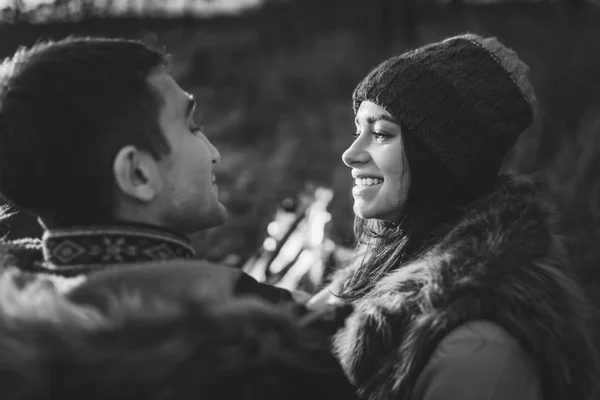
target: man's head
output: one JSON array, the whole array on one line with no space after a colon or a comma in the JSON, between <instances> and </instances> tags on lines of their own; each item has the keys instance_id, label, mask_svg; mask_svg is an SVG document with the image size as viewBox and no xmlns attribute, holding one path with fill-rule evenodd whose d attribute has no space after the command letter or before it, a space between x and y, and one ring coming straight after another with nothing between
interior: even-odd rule
<instances>
[{"instance_id":1,"label":"man's head","mask_svg":"<svg viewBox=\"0 0 600 400\"><path fill-rule=\"evenodd\" d=\"M0 66L0 192L13 203L36 214L49 228L102 223L115 220L152 223L186 234L223 223L227 211L219 201L212 168L221 156L194 124L194 99L182 90L167 72L168 63L164 54L137 41L97 38L70 38L56 42L49 42L19 51Z\"/></svg>"}]
</instances>

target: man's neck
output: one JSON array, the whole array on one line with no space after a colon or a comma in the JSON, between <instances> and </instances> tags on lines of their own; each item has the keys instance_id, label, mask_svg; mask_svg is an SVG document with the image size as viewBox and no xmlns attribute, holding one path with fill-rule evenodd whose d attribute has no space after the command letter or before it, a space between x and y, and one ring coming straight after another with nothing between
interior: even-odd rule
<instances>
[{"instance_id":1,"label":"man's neck","mask_svg":"<svg viewBox=\"0 0 600 400\"><path fill-rule=\"evenodd\" d=\"M97 227L101 229L108 227L129 227L135 229L140 229L144 230L146 229L166 232L173 235L179 236L183 238L189 239L189 236L167 227L156 224L145 222L129 220L108 218L101 218L85 223L73 224L75 223L59 223L47 224L40 220L39 221L40 225L42 226L44 231L83 229L93 229Z\"/></svg>"}]
</instances>

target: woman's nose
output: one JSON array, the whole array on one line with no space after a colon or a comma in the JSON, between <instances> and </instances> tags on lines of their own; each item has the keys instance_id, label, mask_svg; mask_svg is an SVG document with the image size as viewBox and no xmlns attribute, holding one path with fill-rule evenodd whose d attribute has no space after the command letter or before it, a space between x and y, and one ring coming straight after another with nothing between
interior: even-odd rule
<instances>
[{"instance_id":1,"label":"woman's nose","mask_svg":"<svg viewBox=\"0 0 600 400\"><path fill-rule=\"evenodd\" d=\"M349 167L362 163L366 163L369 159L369 155L367 151L366 146L365 140L362 135L358 136L350 146L342 155L342 159L345 164Z\"/></svg>"}]
</instances>

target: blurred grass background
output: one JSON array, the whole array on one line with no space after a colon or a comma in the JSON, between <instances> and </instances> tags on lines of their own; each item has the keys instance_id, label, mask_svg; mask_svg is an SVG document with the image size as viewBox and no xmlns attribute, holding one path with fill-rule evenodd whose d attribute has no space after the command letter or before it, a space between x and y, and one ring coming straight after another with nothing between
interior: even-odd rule
<instances>
[{"instance_id":1,"label":"blurred grass background","mask_svg":"<svg viewBox=\"0 0 600 400\"><path fill-rule=\"evenodd\" d=\"M507 167L537 176L545 196L560 205L572 263L587 284L590 293L600 305L598 266L600 262L600 27L600 7L581 1L501 2L483 5L451 0L442 4L431 1L403 0L309 0L271 1L240 14L204 16L185 12L175 16L161 12L108 14L109 1L102 2L104 9L96 9L91 1L62 0L25 14L20 0L2 12L4 21L0 26L0 56L6 57L22 45L29 45L43 38L58 38L73 34L134 37L163 47L174 56L172 72L182 86L195 95L199 103L198 121L223 156L217 171L222 200L230 211L230 222L195 236L194 243L200 255L216 261L234 253L243 262L261 245L277 204L286 197L293 197L309 181L335 189L330 211L333 217L328 233L339 245L352 246L351 177L340 156L350 143L354 129L350 98L354 86L371 68L387 56L464 31L496 36L515 50L531 66L531 77L539 97L539 113L533 126L524 133L507 160ZM12 218L4 232L13 237L41 234L33 218L24 213Z\"/></svg>"}]
</instances>

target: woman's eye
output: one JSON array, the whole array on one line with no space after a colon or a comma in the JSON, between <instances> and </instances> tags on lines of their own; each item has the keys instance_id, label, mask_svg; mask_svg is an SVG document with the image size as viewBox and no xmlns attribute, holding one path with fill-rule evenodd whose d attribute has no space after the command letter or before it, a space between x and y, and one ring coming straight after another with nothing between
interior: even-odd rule
<instances>
[{"instance_id":1,"label":"woman's eye","mask_svg":"<svg viewBox=\"0 0 600 400\"><path fill-rule=\"evenodd\" d=\"M373 132L373 134L378 142L381 142L387 140L391 135L383 133L377 132Z\"/></svg>"}]
</instances>

